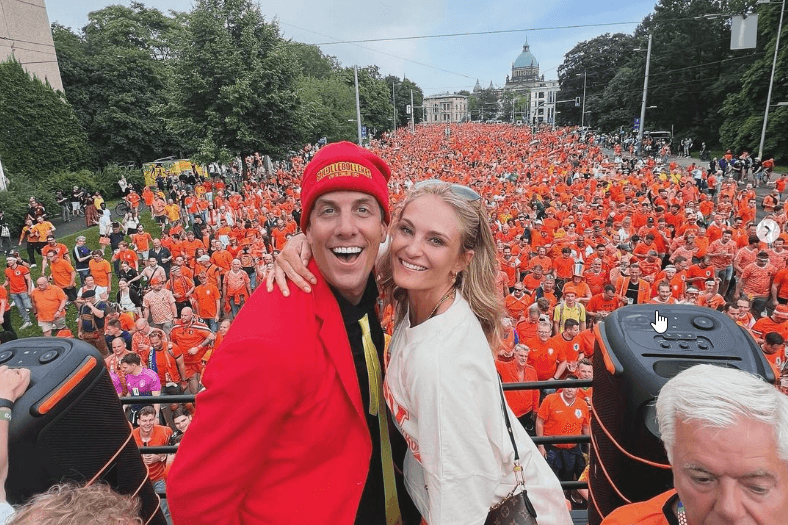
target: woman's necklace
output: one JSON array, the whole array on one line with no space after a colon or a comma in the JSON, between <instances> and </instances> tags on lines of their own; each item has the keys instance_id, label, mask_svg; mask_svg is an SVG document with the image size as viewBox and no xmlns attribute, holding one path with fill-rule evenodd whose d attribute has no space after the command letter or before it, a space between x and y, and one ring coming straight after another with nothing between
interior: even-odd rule
<instances>
[{"instance_id":1,"label":"woman's necklace","mask_svg":"<svg viewBox=\"0 0 788 525\"><path fill-rule=\"evenodd\" d=\"M438 302L430 314L427 319L431 319L435 314L439 307L447 300L451 297L454 297L456 289L453 285L443 296Z\"/></svg>"}]
</instances>

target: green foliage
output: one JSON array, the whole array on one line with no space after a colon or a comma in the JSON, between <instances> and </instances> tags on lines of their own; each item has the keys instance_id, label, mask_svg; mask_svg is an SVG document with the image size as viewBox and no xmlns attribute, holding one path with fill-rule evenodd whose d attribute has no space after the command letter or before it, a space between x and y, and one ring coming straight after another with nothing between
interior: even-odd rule
<instances>
[{"instance_id":1,"label":"green foliage","mask_svg":"<svg viewBox=\"0 0 788 525\"><path fill-rule=\"evenodd\" d=\"M391 87L395 86L394 90L396 106L397 128L410 126L411 116L407 114L407 106L411 104L411 90L413 94L413 107L419 107L423 105L423 92L419 86L407 78L401 79L393 75L389 75L384 78L389 94L389 101L391 96ZM423 111L415 108L413 116L416 124L420 123L423 119ZM390 117L393 118L393 108L390 107L389 112L391 113Z\"/></svg>"},{"instance_id":2,"label":"green foliage","mask_svg":"<svg viewBox=\"0 0 788 525\"><path fill-rule=\"evenodd\" d=\"M176 41L180 31L175 19L133 1L129 7L114 5L90 13L88 23L79 36L69 29L54 23L52 30L66 95L72 103L89 138L93 154L92 165L104 166L112 162L133 163L137 165L182 149L174 134L167 131L158 109L166 103L166 87L170 74L169 59L173 58L172 43Z\"/></svg>"},{"instance_id":3,"label":"green foliage","mask_svg":"<svg viewBox=\"0 0 788 525\"><path fill-rule=\"evenodd\" d=\"M471 120L480 121L484 121L498 118L500 111L498 96L495 90L487 88L472 94L469 98L469 111L471 114Z\"/></svg>"},{"instance_id":4,"label":"green foliage","mask_svg":"<svg viewBox=\"0 0 788 525\"><path fill-rule=\"evenodd\" d=\"M301 104L302 118L305 123L308 141L313 143L325 136L329 142L344 140L357 141L357 133L355 121L355 100L354 89L336 75L320 79L309 77L302 77L298 82Z\"/></svg>"},{"instance_id":5,"label":"green foliage","mask_svg":"<svg viewBox=\"0 0 788 525\"><path fill-rule=\"evenodd\" d=\"M324 55L320 49L316 46L292 41L288 41L285 45L289 48L298 63L300 75L307 77L319 79L325 79L331 76L341 68L338 60L333 56Z\"/></svg>"},{"instance_id":6,"label":"green foliage","mask_svg":"<svg viewBox=\"0 0 788 525\"><path fill-rule=\"evenodd\" d=\"M757 57L741 75L741 83L737 90L727 95L721 111L725 118L720 130L721 143L726 147L734 149L738 152L745 149L756 155L760 144L764 115L779 22L779 7L763 6L759 8ZM785 132L788 121L788 106L770 107L763 152L764 158L774 157L778 162L788 161L788 136ZM778 55L771 104L788 101L788 28L788 23L784 23Z\"/></svg>"},{"instance_id":7,"label":"green foliage","mask_svg":"<svg viewBox=\"0 0 788 525\"><path fill-rule=\"evenodd\" d=\"M558 76L561 89L559 100L573 100L580 96L582 100L584 79L586 83L586 111L590 111L591 120L609 125L611 121L609 111L617 108L629 110L626 114L631 123L634 108L617 106L615 98L637 92L637 82L634 78L632 83L622 85L619 82L616 91L606 91L607 86L627 63L633 59L632 50L637 46L634 37L622 33L612 34L607 33L586 41L580 42L566 54L563 62L558 68ZM582 107L577 107L572 103L560 104L557 122L564 124L580 124ZM617 127L621 119L613 119L612 126ZM640 73L641 88L643 75ZM595 99L600 105L594 104Z\"/></svg>"},{"instance_id":8,"label":"green foliage","mask_svg":"<svg viewBox=\"0 0 788 525\"><path fill-rule=\"evenodd\" d=\"M84 134L71 106L62 98L62 93L56 92L48 85L29 75L15 59L11 58L6 62L0 64L0 121L2 125L0 132L0 153L6 176L12 180L38 181L45 177L52 168L73 169L82 166L87 161L88 149Z\"/></svg>"},{"instance_id":9,"label":"green foliage","mask_svg":"<svg viewBox=\"0 0 788 525\"><path fill-rule=\"evenodd\" d=\"M198 0L188 17L183 40L178 47L178 59L174 64L169 100L164 112L168 119L167 126L170 131L184 138L190 150L196 151L195 159L202 162L235 153L261 151L277 154L301 145L303 140L303 124L299 119L299 98L296 89L299 65L292 48L281 39L277 23L266 22L257 5L248 0Z\"/></svg>"}]
</instances>

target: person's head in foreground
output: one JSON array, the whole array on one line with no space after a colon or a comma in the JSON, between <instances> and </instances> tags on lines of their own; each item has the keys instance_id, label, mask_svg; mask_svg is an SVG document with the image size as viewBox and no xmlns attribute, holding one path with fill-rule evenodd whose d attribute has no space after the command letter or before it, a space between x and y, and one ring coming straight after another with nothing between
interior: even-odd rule
<instances>
[{"instance_id":1,"label":"person's head in foreground","mask_svg":"<svg viewBox=\"0 0 788 525\"><path fill-rule=\"evenodd\" d=\"M381 244L385 239L387 224L389 220L389 204L387 183L391 173L388 165L376 155L349 142L341 142L326 146L320 150L306 167L303 175L301 196L303 205L301 228L305 233L316 263L326 281L351 303L358 304L365 290Z\"/></svg>"},{"instance_id":2,"label":"person's head in foreground","mask_svg":"<svg viewBox=\"0 0 788 525\"><path fill-rule=\"evenodd\" d=\"M674 484L689 525L735 524L740 525L782 525L788 522L788 398L773 386L758 377L739 370L708 365L698 365L678 374L661 389L656 406L660 431L673 472Z\"/></svg>"},{"instance_id":3,"label":"person's head in foreground","mask_svg":"<svg viewBox=\"0 0 788 525\"><path fill-rule=\"evenodd\" d=\"M53 485L47 492L35 496L23 506L21 506L5 525L142 525L144 521L139 517L140 503L137 498L116 493L109 486L99 483L88 486L81 486L74 483Z\"/></svg>"},{"instance_id":4,"label":"person's head in foreground","mask_svg":"<svg viewBox=\"0 0 788 525\"><path fill-rule=\"evenodd\" d=\"M456 289L467 300L493 347L500 336L501 325L500 320L505 314L498 299L495 283L497 268L495 243L479 195L468 187L431 180L416 184L404 203L391 227L391 240L387 255L381 259L379 273L383 296L397 301L400 320L408 309L412 322L424 322L442 306L447 310Z\"/></svg>"}]
</instances>

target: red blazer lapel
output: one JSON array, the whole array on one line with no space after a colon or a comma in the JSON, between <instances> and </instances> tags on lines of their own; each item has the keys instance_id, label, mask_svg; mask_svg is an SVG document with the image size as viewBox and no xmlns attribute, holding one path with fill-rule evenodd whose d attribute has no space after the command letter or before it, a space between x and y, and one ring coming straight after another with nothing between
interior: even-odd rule
<instances>
[{"instance_id":1,"label":"red blazer lapel","mask_svg":"<svg viewBox=\"0 0 788 525\"><path fill-rule=\"evenodd\" d=\"M366 426L366 420L362 404L359 384L351 349L340 310L332 291L320 273L313 259L308 266L309 270L317 277L317 284L313 286L313 295L315 299L315 315L320 325L318 335L324 348L333 361L341 381L356 411Z\"/></svg>"}]
</instances>

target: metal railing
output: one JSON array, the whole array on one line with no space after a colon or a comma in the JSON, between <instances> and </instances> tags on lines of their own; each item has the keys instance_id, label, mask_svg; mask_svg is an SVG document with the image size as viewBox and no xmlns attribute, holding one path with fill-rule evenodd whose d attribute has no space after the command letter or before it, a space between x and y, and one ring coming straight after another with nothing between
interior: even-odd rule
<instances>
[{"instance_id":1,"label":"metal railing","mask_svg":"<svg viewBox=\"0 0 788 525\"><path fill-rule=\"evenodd\" d=\"M549 380L545 381L514 383L503 383L503 391L556 389L570 387L590 387L594 384L592 380ZM142 405L176 403L194 403L196 396L191 394L180 394L176 395L165 395L156 397L144 396L120 397L121 405ZM535 445L550 444L590 443L590 436L582 435L565 435L561 436L535 437L531 438ZM176 453L178 446L154 446L152 447L144 447L144 452L152 454ZM588 488L588 483L580 481L561 481L561 485L564 490L584 489ZM164 493L160 493L160 497L166 497Z\"/></svg>"}]
</instances>

